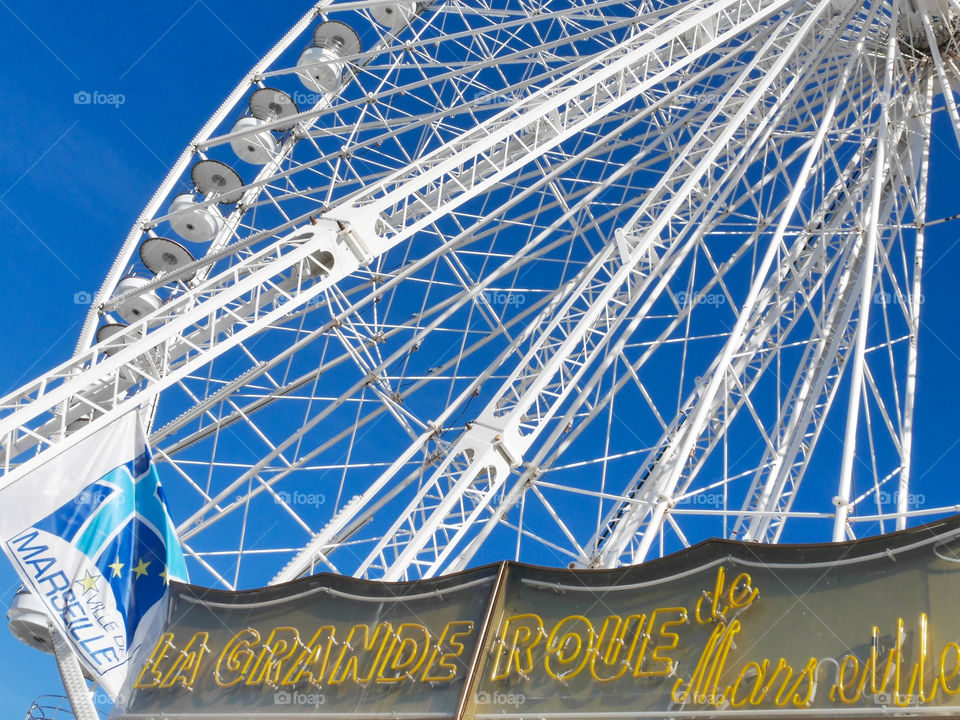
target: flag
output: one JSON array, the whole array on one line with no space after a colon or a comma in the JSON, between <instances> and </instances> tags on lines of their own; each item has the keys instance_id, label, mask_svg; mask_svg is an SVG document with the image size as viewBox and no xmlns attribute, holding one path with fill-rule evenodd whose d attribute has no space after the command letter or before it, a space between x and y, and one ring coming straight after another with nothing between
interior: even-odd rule
<instances>
[{"instance_id":1,"label":"flag","mask_svg":"<svg viewBox=\"0 0 960 720\"><path fill-rule=\"evenodd\" d=\"M87 672L115 699L125 678L130 657L136 652L157 615L165 611L166 586L171 579L187 580L184 559L167 507L153 458L136 409L105 425L20 477L0 491L0 542L26 587L43 602L55 626L70 643Z\"/></svg>"}]
</instances>

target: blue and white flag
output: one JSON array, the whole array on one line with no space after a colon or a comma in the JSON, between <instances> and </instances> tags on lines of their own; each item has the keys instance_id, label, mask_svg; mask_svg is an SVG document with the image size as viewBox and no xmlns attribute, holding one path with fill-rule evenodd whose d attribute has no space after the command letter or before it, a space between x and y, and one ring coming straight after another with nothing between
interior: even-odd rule
<instances>
[{"instance_id":1,"label":"blue and white flag","mask_svg":"<svg viewBox=\"0 0 960 720\"><path fill-rule=\"evenodd\" d=\"M157 471L136 411L130 411L19 478L0 492L0 538L4 549L26 586L43 602L54 623L71 644L81 662L103 688L115 698L123 685L130 657L144 641L144 635L158 614L165 611L166 587L170 579L187 580L183 554L167 510Z\"/></svg>"}]
</instances>

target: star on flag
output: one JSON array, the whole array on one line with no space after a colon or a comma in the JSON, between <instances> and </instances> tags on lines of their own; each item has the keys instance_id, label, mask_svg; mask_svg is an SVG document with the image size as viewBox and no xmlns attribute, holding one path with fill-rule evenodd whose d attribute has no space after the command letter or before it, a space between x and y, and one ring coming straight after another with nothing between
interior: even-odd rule
<instances>
[{"instance_id":1,"label":"star on flag","mask_svg":"<svg viewBox=\"0 0 960 720\"><path fill-rule=\"evenodd\" d=\"M150 562L146 562L141 558L137 566L132 569L135 574L135 578L138 579L142 576L147 574L147 569L151 563Z\"/></svg>"},{"instance_id":2,"label":"star on flag","mask_svg":"<svg viewBox=\"0 0 960 720\"><path fill-rule=\"evenodd\" d=\"M120 562L118 557L114 563L107 566L112 569L112 577L121 577L121 571L126 564Z\"/></svg>"},{"instance_id":3,"label":"star on flag","mask_svg":"<svg viewBox=\"0 0 960 720\"><path fill-rule=\"evenodd\" d=\"M94 576L90 574L89 569L85 573L85 577L75 582L79 583L83 588L83 593L86 594L87 592L96 588L96 581L100 579L100 576Z\"/></svg>"}]
</instances>

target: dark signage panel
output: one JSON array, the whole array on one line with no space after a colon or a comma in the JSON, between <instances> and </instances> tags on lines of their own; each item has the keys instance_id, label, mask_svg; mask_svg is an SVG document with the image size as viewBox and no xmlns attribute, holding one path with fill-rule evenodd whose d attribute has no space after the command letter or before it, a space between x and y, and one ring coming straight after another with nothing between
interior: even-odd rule
<instances>
[{"instance_id":1,"label":"dark signage panel","mask_svg":"<svg viewBox=\"0 0 960 720\"><path fill-rule=\"evenodd\" d=\"M171 718L213 715L289 717L305 714L373 718L635 717L806 714L814 716L955 715L960 711L960 517L908 531L841 545L770 546L712 540L662 560L615 570L558 570L506 563L438 579L406 583L381 583L320 575L273 588L235 594L176 585L166 630L149 657L140 661L121 713L129 717Z\"/></svg>"},{"instance_id":2,"label":"dark signage panel","mask_svg":"<svg viewBox=\"0 0 960 720\"><path fill-rule=\"evenodd\" d=\"M319 575L277 587L237 593L174 585L167 629L132 679L126 716L169 717L220 714L239 716L319 714L340 716L450 718L456 716L466 678L476 659L478 639L499 567L487 567L435 580L412 583L377 583L330 575Z\"/></svg>"},{"instance_id":3,"label":"dark signage panel","mask_svg":"<svg viewBox=\"0 0 960 720\"><path fill-rule=\"evenodd\" d=\"M711 541L683 554L641 566L601 572L560 572L520 566L512 566L482 671L477 712L480 716L522 715L539 717L572 712L593 715L674 711L725 712L823 709L825 716L854 707L861 712L957 706L960 685L960 540L936 539L911 534L914 547L889 537L853 545L808 547L756 546Z\"/></svg>"}]
</instances>

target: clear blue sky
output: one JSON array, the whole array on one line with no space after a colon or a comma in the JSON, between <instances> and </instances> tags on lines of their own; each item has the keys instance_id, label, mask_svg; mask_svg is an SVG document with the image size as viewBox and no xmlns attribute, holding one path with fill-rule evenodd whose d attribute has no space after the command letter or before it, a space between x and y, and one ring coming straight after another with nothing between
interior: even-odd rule
<instances>
[{"instance_id":1,"label":"clear blue sky","mask_svg":"<svg viewBox=\"0 0 960 720\"><path fill-rule=\"evenodd\" d=\"M0 393L4 394L71 355L86 308L73 303L75 294L97 288L135 218L184 146L250 67L308 7L310 3L279 0L267 4L250 0L175 0L163 3L118 2L45 4L30 0L0 0L0 96L4 113L0 138L0 243L4 281L0 314L9 332L0 360ZM34 696L62 692L53 657L25 648L11 637L4 621L0 633L0 704L7 718L22 718ZM77 92L123 94L124 102L118 107L74 104ZM0 602L4 615L18 584L5 560L0 565Z\"/></svg>"},{"instance_id":2,"label":"clear blue sky","mask_svg":"<svg viewBox=\"0 0 960 720\"><path fill-rule=\"evenodd\" d=\"M97 288L132 222L185 144L260 54L264 53L308 6L307 2L235 0L187 0L153 4L120 2L46 4L25 0L0 0L0 95L3 113L0 135L0 247L4 253L2 318L8 330L0 364L0 391L4 394L70 355L85 312L74 296ZM916 474L921 492L924 485L953 486L960 457L955 407L960 399L960 323L956 323L960 223L947 223L930 232L917 417ZM0 656L4 670L0 684L0 704L8 717L20 717L36 695L62 692L53 659L19 645L0 627ZM960 156L941 112L932 154L931 217L960 212L957 184ZM120 106L74 104L79 91L123 95ZM0 565L0 606L6 609L18 584L6 562ZM960 492L946 493L960 502Z\"/></svg>"}]
</instances>

